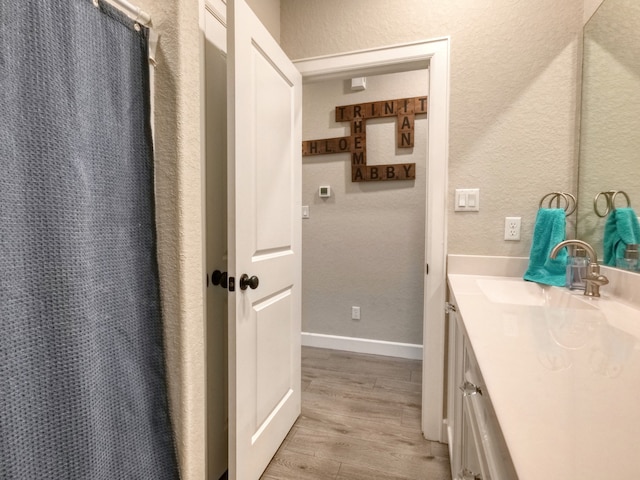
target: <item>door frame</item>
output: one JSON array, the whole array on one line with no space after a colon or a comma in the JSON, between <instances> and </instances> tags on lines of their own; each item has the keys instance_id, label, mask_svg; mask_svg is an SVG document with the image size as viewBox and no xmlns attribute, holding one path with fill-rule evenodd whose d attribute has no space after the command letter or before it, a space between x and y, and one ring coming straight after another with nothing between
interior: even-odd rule
<instances>
[{"instance_id":1,"label":"door frame","mask_svg":"<svg viewBox=\"0 0 640 480\"><path fill-rule=\"evenodd\" d=\"M444 427L445 337L445 317L447 233L446 223L448 180L449 81L450 58L450 37L443 37L435 39L331 55L296 60L292 61L301 73L304 83L334 79L376 75L420 68L429 68L427 171L426 217L425 238L425 265L423 335L422 411L422 432L427 439L446 443L446 431Z\"/></svg>"},{"instance_id":2,"label":"door frame","mask_svg":"<svg viewBox=\"0 0 640 480\"><path fill-rule=\"evenodd\" d=\"M219 302L226 301L220 296L225 294L221 288L209 286L209 275L214 269L227 270L226 252L220 251L214 262L210 263L210 231L212 221L218 229L225 225L222 230L225 246L226 242L227 193L226 188L226 160L223 165L216 164L209 156L210 152L209 122L213 120L209 108L209 86L207 82L210 68L208 64L207 44L210 43L226 55L226 6L219 0L212 1L207 0L202 18L203 26L202 100L203 104L203 160L202 164L203 200L203 260L207 277L204 294L204 376L205 380L204 397L204 458L205 478L221 478L228 468L228 404L227 391L228 347L227 342L228 334L226 306L221 317L210 317L216 306L210 296L216 296ZM210 203L212 188L217 199L222 201L219 205ZM213 348L212 338L221 334L220 344ZM227 117L225 108L224 120L220 118L221 123L225 125L224 135L225 141L227 136L226 129ZM209 415L210 411L223 411L224 415ZM226 157L226 142L222 151ZM226 68L224 74L226 86ZM226 90L224 96L226 106ZM212 184L212 168L214 179Z\"/></svg>"}]
</instances>

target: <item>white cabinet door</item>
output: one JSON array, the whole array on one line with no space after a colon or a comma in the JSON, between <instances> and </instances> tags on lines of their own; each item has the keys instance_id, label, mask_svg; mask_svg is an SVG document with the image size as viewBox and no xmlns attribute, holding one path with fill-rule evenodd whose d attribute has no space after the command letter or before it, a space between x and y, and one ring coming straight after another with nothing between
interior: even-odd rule
<instances>
[{"instance_id":1,"label":"white cabinet door","mask_svg":"<svg viewBox=\"0 0 640 480\"><path fill-rule=\"evenodd\" d=\"M230 439L229 472L231 480L253 480L259 478L300 413L301 407L301 354L300 350L301 312L301 75L243 0L230 0L228 4L228 90L229 140L228 193L229 276L235 277L235 291L229 299L229 420ZM242 275L257 282L242 289Z\"/></svg>"}]
</instances>

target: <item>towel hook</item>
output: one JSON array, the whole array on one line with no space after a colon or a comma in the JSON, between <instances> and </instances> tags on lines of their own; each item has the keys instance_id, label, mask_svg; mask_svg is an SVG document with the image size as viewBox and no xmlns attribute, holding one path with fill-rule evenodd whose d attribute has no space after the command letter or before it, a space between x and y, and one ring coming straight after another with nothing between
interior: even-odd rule
<instances>
[{"instance_id":1,"label":"towel hook","mask_svg":"<svg viewBox=\"0 0 640 480\"><path fill-rule=\"evenodd\" d=\"M577 202L576 198L573 194L566 192L565 195L570 199L572 203L572 207L567 206L567 209L564 209L567 211L566 215L568 216L574 213L577 207Z\"/></svg>"},{"instance_id":2,"label":"towel hook","mask_svg":"<svg viewBox=\"0 0 640 480\"><path fill-rule=\"evenodd\" d=\"M610 196L615 192L611 191L606 192L600 192L595 196L594 201L594 211L598 217L603 218L607 216L610 211L611 205ZM601 213L599 209L598 202L602 195L605 200L605 211Z\"/></svg>"},{"instance_id":3,"label":"towel hook","mask_svg":"<svg viewBox=\"0 0 640 480\"><path fill-rule=\"evenodd\" d=\"M627 207L631 207L630 198L626 192L622 191L615 191L612 190L600 192L595 196L594 201L594 210L597 215L602 218L606 217L611 211L611 210L616 208L615 204L616 200L616 197L620 194L625 197L627 203ZM598 205L598 202L601 196L605 199L605 208L604 212L601 212Z\"/></svg>"},{"instance_id":4,"label":"towel hook","mask_svg":"<svg viewBox=\"0 0 640 480\"><path fill-rule=\"evenodd\" d=\"M575 196L570 193L564 192L552 192L543 196L539 204L539 208L542 208L545 200L549 197L548 206L549 208L553 208L552 204L555 200L556 204L556 208L564 208L566 217L570 215L575 211L577 202ZM561 199L564 200L564 207L561 207L562 203Z\"/></svg>"},{"instance_id":5,"label":"towel hook","mask_svg":"<svg viewBox=\"0 0 640 480\"><path fill-rule=\"evenodd\" d=\"M618 194L622 194L625 198L627 203L627 207L631 207L630 198L626 192L622 191L616 191L612 194L611 199L611 203L612 209L616 209L616 197Z\"/></svg>"},{"instance_id":6,"label":"towel hook","mask_svg":"<svg viewBox=\"0 0 640 480\"><path fill-rule=\"evenodd\" d=\"M560 208L560 200L561 196L565 201L565 205L568 205L568 201L567 197L564 193L560 192L552 192L543 196L539 204L539 208L542 208L544 202L546 198L550 197L548 205L549 208L552 208L552 204L555 199L557 208Z\"/></svg>"}]
</instances>

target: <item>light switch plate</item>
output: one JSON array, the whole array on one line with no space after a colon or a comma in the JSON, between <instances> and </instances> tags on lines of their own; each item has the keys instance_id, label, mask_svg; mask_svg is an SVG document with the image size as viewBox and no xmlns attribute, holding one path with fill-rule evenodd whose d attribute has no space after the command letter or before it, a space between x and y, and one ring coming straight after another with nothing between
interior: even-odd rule
<instances>
[{"instance_id":1,"label":"light switch plate","mask_svg":"<svg viewBox=\"0 0 640 480\"><path fill-rule=\"evenodd\" d=\"M479 211L480 200L479 199L479 191L478 187L473 189L455 189L455 200L454 211Z\"/></svg>"}]
</instances>

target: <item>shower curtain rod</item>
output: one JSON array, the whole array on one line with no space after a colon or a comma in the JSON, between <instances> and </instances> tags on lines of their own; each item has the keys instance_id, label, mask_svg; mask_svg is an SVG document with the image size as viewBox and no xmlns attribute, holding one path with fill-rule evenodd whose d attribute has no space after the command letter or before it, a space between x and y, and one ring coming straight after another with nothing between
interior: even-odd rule
<instances>
[{"instance_id":1,"label":"shower curtain rod","mask_svg":"<svg viewBox=\"0 0 640 480\"><path fill-rule=\"evenodd\" d=\"M147 27L151 22L151 15L143 11L139 8L133 5L126 0L106 0L110 3L121 9L130 17L135 21Z\"/></svg>"}]
</instances>

